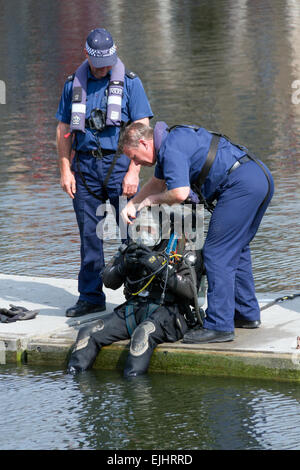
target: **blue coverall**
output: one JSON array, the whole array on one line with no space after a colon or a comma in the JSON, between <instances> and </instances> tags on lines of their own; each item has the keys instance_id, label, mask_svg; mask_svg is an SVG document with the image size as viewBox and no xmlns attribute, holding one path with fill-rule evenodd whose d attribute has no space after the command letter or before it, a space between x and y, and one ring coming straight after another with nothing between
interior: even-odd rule
<instances>
[{"instance_id":1,"label":"blue coverall","mask_svg":"<svg viewBox=\"0 0 300 470\"><path fill-rule=\"evenodd\" d=\"M122 194L122 182L130 163L129 158L124 154L119 157L106 186L104 186L105 178L110 167L115 153L117 149L120 130L119 127L110 126L99 132L86 127L86 133L76 131L74 145L80 161L80 170L84 177L89 188L100 197L100 200L88 192L77 169L76 158L73 159L71 170L75 172L76 186L76 191L73 203L79 229L81 241L81 265L78 280L79 299L101 306L105 304L105 295L102 290L102 279L100 273L104 266L103 241L97 236L96 228L103 216L96 215L97 207L108 199L115 210L117 221L119 220L119 198ZM122 104L122 122L135 121L147 117L151 118L153 114L141 81L136 75L125 74ZM107 106L107 90L110 78L110 72L103 79L96 79L88 70L86 113L86 119L89 119L92 109L99 108L105 111ZM72 77L65 82L56 117L59 121L69 124L71 119L72 95ZM105 150L105 156L101 159L85 153L97 149L99 145Z\"/></svg>"},{"instance_id":2,"label":"blue coverall","mask_svg":"<svg viewBox=\"0 0 300 470\"><path fill-rule=\"evenodd\" d=\"M226 139L221 137L214 162L202 187L203 196L209 201L218 200L212 215L203 249L204 263L208 280L207 307L203 328L229 332L234 331L234 319L253 321L260 320L260 309L256 298L249 244L255 235L274 192L274 186L271 174L267 167L261 163L268 175L268 179L262 169L256 162L248 160L229 173L235 162L247 154L247 149L239 148ZM192 187L200 173L208 154L212 133L201 127L196 131L190 127L180 126L168 132L166 123L165 130L161 130L161 141L157 154L155 177L164 179L168 190L188 186Z\"/></svg>"}]
</instances>

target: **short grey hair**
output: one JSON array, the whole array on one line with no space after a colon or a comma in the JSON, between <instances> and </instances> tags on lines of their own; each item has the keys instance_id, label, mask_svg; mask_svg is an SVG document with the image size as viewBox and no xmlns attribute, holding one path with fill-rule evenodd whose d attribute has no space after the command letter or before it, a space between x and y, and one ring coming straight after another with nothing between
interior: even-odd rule
<instances>
[{"instance_id":1,"label":"short grey hair","mask_svg":"<svg viewBox=\"0 0 300 470\"><path fill-rule=\"evenodd\" d=\"M124 153L124 148L138 148L139 144L139 140L142 139L151 140L153 137L153 128L144 124L140 122L135 122L125 127L121 132L118 145L118 154Z\"/></svg>"}]
</instances>

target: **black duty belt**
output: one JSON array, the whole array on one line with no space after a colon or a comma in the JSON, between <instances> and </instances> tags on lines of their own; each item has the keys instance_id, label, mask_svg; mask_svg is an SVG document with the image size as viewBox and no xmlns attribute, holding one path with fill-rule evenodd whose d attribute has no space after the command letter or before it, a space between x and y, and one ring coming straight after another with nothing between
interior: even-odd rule
<instances>
[{"instance_id":1,"label":"black duty belt","mask_svg":"<svg viewBox=\"0 0 300 470\"><path fill-rule=\"evenodd\" d=\"M77 152L82 154L85 155L91 155L96 158L102 158L103 156L112 155L116 153L116 151L114 150L106 149L100 148L102 149L98 149L89 151L84 151L78 150Z\"/></svg>"}]
</instances>

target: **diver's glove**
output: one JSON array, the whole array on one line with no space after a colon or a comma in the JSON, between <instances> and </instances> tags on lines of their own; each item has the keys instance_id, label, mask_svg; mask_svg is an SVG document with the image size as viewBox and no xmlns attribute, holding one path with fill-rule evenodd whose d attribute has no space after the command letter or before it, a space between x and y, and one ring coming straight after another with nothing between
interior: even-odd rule
<instances>
[{"instance_id":1,"label":"diver's glove","mask_svg":"<svg viewBox=\"0 0 300 470\"><path fill-rule=\"evenodd\" d=\"M144 245L140 245L138 249L136 251L136 255L139 263L143 265L149 273L154 273L162 269L165 263L165 260L163 256L156 253Z\"/></svg>"},{"instance_id":2,"label":"diver's glove","mask_svg":"<svg viewBox=\"0 0 300 470\"><path fill-rule=\"evenodd\" d=\"M101 272L102 280L105 287L115 290L119 288L123 284L126 274L126 270L124 261L124 257L120 249L115 256L111 259Z\"/></svg>"},{"instance_id":3,"label":"diver's glove","mask_svg":"<svg viewBox=\"0 0 300 470\"><path fill-rule=\"evenodd\" d=\"M39 312L39 310L28 310L27 308L10 304L10 309L2 308L0 308L0 319L1 323L7 323L14 322L18 320L27 320L35 318L36 316Z\"/></svg>"},{"instance_id":4,"label":"diver's glove","mask_svg":"<svg viewBox=\"0 0 300 470\"><path fill-rule=\"evenodd\" d=\"M131 272L134 269L136 269L136 265L138 262L136 253L138 245L133 242L128 245L128 246L124 254L124 266L127 272Z\"/></svg>"}]
</instances>

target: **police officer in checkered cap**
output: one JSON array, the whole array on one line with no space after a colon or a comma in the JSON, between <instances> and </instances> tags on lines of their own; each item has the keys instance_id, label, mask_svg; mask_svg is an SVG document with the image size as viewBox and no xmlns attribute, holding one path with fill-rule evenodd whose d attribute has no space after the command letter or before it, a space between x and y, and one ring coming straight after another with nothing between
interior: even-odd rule
<instances>
[{"instance_id":1,"label":"police officer in checkered cap","mask_svg":"<svg viewBox=\"0 0 300 470\"><path fill-rule=\"evenodd\" d=\"M86 58L73 74L68 77L65 83L56 115L58 121L57 132L58 156L62 189L72 198L81 240L81 264L78 279L79 298L75 305L67 309L66 316L75 317L98 311L106 310L105 295L102 290L102 280L101 273L104 266L103 241L95 229L103 217L97 214L97 207L108 200L114 208L117 221L119 220L119 196L131 197L138 191L140 167L135 165L125 154L116 155L120 132L124 124L137 121L148 124L153 114L140 78L135 73L128 71L117 53L117 47L110 33L105 28L96 28L89 33L85 43L84 54ZM72 160L73 150L76 154Z\"/></svg>"}]
</instances>

